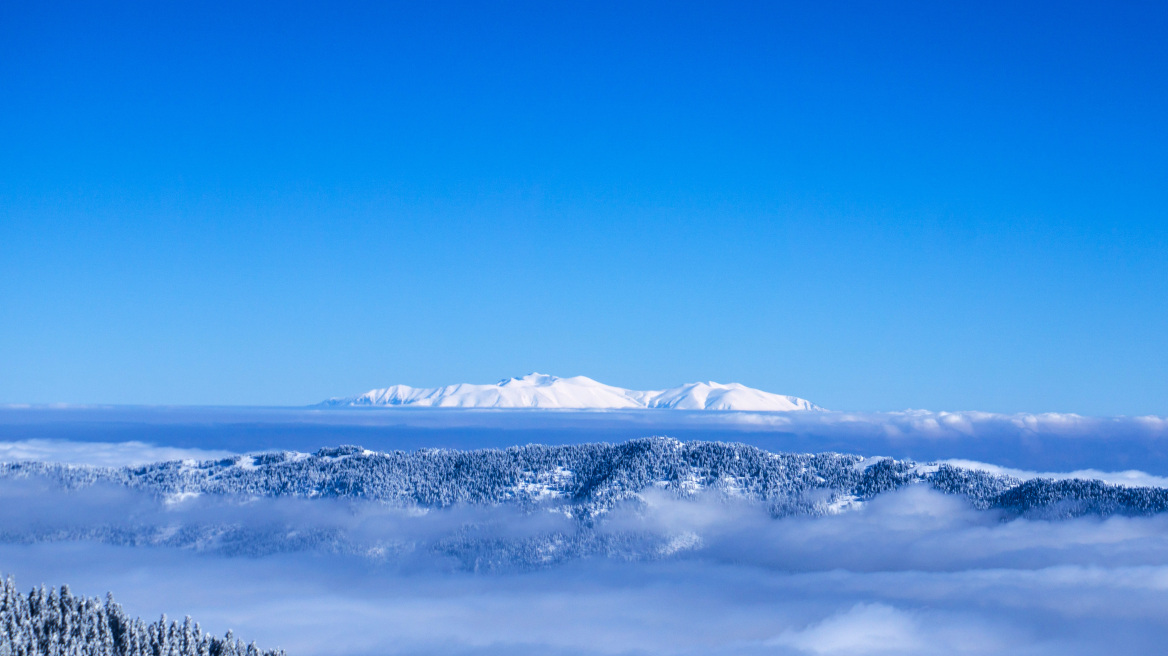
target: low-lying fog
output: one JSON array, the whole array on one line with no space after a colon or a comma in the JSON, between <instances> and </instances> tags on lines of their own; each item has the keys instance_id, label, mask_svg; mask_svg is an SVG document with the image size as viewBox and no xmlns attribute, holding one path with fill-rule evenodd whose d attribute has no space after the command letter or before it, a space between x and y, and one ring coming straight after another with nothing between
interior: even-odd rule
<instances>
[{"instance_id":1,"label":"low-lying fog","mask_svg":"<svg viewBox=\"0 0 1168 656\"><path fill-rule=\"evenodd\" d=\"M22 586L69 583L75 592L98 596L111 589L131 614L191 615L218 634L226 631L298 654L694 654L1016 653L1043 654L1153 653L1168 637L1168 517L1003 522L994 514L972 510L962 501L919 487L879 497L859 509L830 517L773 519L758 507L704 498L689 500L649 495L645 506L617 510L602 531L643 531L661 537L666 548L646 560L594 556L544 568L473 570L425 548L441 535L473 522L511 533L553 529L550 518L511 516L498 509L463 508L419 514L322 502L262 501L229 509L227 521L275 522L301 530L320 527L369 532L421 545L407 557L369 558L308 551L251 557L176 548L110 546L87 541L0 545L0 563ZM197 504L185 510L143 510L149 503L126 496L76 502L73 521L57 493L40 496L12 487L5 490L0 519L10 532L33 524L82 525L109 520L94 508L171 515L173 524L202 519L215 508Z\"/></svg>"},{"instance_id":2,"label":"low-lying fog","mask_svg":"<svg viewBox=\"0 0 1168 656\"><path fill-rule=\"evenodd\" d=\"M243 503L207 497L159 501L128 490L98 486L68 493L32 479L0 483L0 571L15 576L19 587L69 584L77 594L100 595L110 590L132 615L192 616L217 634L227 631L296 656L334 654L687 654L1148 654L1168 643L1168 516L1005 521L993 511L975 511L962 499L917 486L888 494L835 516L774 518L757 505L707 496L687 500L646 492L643 503L618 507L595 529L600 533L643 536L643 552L569 558L544 567L484 567L441 548L444 540L472 529L482 544L574 528L564 517L488 506L417 512L357 501L264 499ZM518 443L615 442L651 434L745 442L771 450L837 451L918 459L966 459L1014 469L1048 472L1090 471L1118 482L1159 486L1168 474L1168 424L1160 417L1100 419L1063 415L797 413L789 416L439 413L231 410L169 413L162 410L0 410L0 458L117 465L269 449L309 450L349 442L375 449L506 446ZM289 548L253 551L180 546L118 546L89 536L110 526L176 533L187 527L217 523L283 536ZM343 555L294 540L315 533L343 536L361 548Z\"/></svg>"}]
</instances>

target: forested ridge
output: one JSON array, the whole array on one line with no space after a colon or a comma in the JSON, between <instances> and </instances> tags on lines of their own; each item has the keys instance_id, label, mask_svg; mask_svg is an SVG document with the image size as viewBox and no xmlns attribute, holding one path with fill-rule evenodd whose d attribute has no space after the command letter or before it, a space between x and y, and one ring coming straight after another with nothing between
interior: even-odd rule
<instances>
[{"instance_id":1,"label":"forested ridge","mask_svg":"<svg viewBox=\"0 0 1168 656\"><path fill-rule=\"evenodd\" d=\"M427 449L411 452L375 452L352 446L321 449L315 453L271 452L203 462L177 461L117 469L79 467L41 463L7 463L0 466L0 477L46 476L66 488L75 489L101 482L121 485L171 500L197 495L355 499L378 501L407 507L442 508L458 505L510 504L529 509L556 507L586 523L623 501L634 500L646 489L659 489L681 497L707 492L766 503L776 516L831 513L842 499L863 500L910 485L923 484L943 492L967 497L976 508L1001 510L1005 515L1056 518L1095 514L1154 514L1168 509L1168 489L1113 486L1096 481L1035 479L1027 481L971 469L833 453L812 454L772 453L747 445L712 442L681 442L667 438L645 438L618 444L599 443L561 446L534 445L469 451Z\"/></svg>"},{"instance_id":2,"label":"forested ridge","mask_svg":"<svg viewBox=\"0 0 1168 656\"><path fill-rule=\"evenodd\" d=\"M662 527L643 520L661 498L749 507L753 518L817 517L847 512L879 496L914 486L956 496L1005 522L1020 517L1053 521L1082 516L1149 515L1168 511L1168 489L1116 486L1093 480L1022 480L980 470L939 464L831 453L773 453L747 445L648 438L618 444L538 445L468 451L431 449L380 453L353 446L326 448L313 453L271 452L207 461L171 461L136 467L104 468L33 462L0 463L0 482L6 486L0 542L19 543L87 540L124 546L177 547L239 556L298 551L347 555L409 567L437 565L476 570L544 567L580 558L654 559L702 549L702 538L683 527ZM205 634L192 620L148 622L128 617L115 602L74 596L68 589L35 588L25 596L7 579L0 604L0 656L266 656L280 653Z\"/></svg>"}]
</instances>

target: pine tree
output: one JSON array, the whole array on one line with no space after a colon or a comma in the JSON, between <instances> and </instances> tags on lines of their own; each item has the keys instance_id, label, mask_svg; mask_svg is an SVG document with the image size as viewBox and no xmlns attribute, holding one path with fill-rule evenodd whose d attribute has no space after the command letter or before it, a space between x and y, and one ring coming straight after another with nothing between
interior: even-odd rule
<instances>
[{"instance_id":1,"label":"pine tree","mask_svg":"<svg viewBox=\"0 0 1168 656\"><path fill-rule=\"evenodd\" d=\"M0 581L0 656L243 656L245 649L230 631L222 640L208 635L188 616L181 625L176 621L168 621L165 614L154 624L128 618L109 593L104 600L74 596L67 585L58 589L34 588L26 596L18 592L12 577ZM260 651L252 642L246 649L247 656L285 656L281 650Z\"/></svg>"}]
</instances>

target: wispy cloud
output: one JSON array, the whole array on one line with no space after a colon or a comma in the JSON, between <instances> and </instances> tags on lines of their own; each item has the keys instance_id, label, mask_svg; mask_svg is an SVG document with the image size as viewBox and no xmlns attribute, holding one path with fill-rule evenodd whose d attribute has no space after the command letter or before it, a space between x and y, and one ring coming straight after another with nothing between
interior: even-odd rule
<instances>
[{"instance_id":1,"label":"wispy cloud","mask_svg":"<svg viewBox=\"0 0 1168 656\"><path fill-rule=\"evenodd\" d=\"M921 609L904 610L882 603L860 602L851 608L834 614L802 628L786 630L764 644L779 647L788 647L802 653L830 655L908 654L985 654L1006 653L1019 646L1017 631L1012 631L1008 625L983 619Z\"/></svg>"},{"instance_id":2,"label":"wispy cloud","mask_svg":"<svg viewBox=\"0 0 1168 656\"><path fill-rule=\"evenodd\" d=\"M978 470L1025 480L1040 478L1059 480L1079 479L1084 480L1099 480L1109 484L1131 487L1155 487L1168 488L1168 477L1156 476L1137 470L1129 470L1117 472L1102 471L1094 469L1086 469L1063 472L1040 472L1006 467L964 459L946 459L939 462L965 469Z\"/></svg>"},{"instance_id":3,"label":"wispy cloud","mask_svg":"<svg viewBox=\"0 0 1168 656\"><path fill-rule=\"evenodd\" d=\"M119 442L84 442L64 440L30 439L28 440L0 442L0 462L31 461L52 462L105 467L133 466L171 460L207 460L223 458L233 454L221 450L169 447L135 441Z\"/></svg>"}]
</instances>

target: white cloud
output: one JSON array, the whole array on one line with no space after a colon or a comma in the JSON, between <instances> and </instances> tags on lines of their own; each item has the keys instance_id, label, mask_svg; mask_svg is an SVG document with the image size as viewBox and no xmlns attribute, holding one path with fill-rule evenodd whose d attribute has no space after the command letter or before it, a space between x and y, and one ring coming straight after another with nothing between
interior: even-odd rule
<instances>
[{"instance_id":1,"label":"white cloud","mask_svg":"<svg viewBox=\"0 0 1168 656\"><path fill-rule=\"evenodd\" d=\"M800 629L785 631L764 643L772 646L789 647L803 653L828 656L845 655L993 654L1010 653L1023 642L1036 642L1024 638L1022 632L1005 622L989 621L974 613L956 613L926 609L904 610L882 603L861 602L849 609L834 614Z\"/></svg>"},{"instance_id":2,"label":"white cloud","mask_svg":"<svg viewBox=\"0 0 1168 656\"><path fill-rule=\"evenodd\" d=\"M870 456L882 455L923 461L957 458L1037 472L1063 472L1092 469L1108 472L1139 471L1168 478L1168 452L1159 447L1168 439L1168 419L1161 417L1090 417L1073 414L998 414L972 411L940 412L918 410L884 413L836 412L801 412L781 413L638 410L603 412L550 412L417 408L373 409L233 408L0 408L0 435L22 435L24 441L8 441L35 459L65 458L75 462L141 462L147 458L186 457L181 454L135 455L133 442L198 454L203 448L214 454L282 449L309 451L344 443L380 450L432 447L461 448L503 447L534 442L556 444L603 441L613 442L652 435L745 442L773 451L838 451ZM109 448L115 455L102 460L96 442L128 445ZM40 439L59 442L54 449L35 448Z\"/></svg>"},{"instance_id":3,"label":"white cloud","mask_svg":"<svg viewBox=\"0 0 1168 656\"><path fill-rule=\"evenodd\" d=\"M219 634L228 628L265 646L280 645L295 654L553 654L717 656L895 653L1153 654L1168 635L1168 517L1008 522L921 487L874 499L858 510L831 517L774 519L755 505L704 498L686 501L651 494L646 504L618 511L609 530L636 530L690 541L666 559L634 562L600 556L529 571L456 571L441 559L415 557L375 560L310 552L239 558L181 549L103 546L87 542L0 544L0 570L15 574L21 587L69 582L76 591L97 595L111 589L132 613L148 616L190 614ZM0 502L0 524L9 530L29 524L82 525L127 514L131 521L184 522L216 517L237 525L338 529L368 540L433 540L473 523L494 525L497 538L565 529L561 518L536 516L524 521L500 509L461 508L418 515L371 505L316 502L257 502L230 507L199 498L164 510L127 495L64 498L16 486Z\"/></svg>"},{"instance_id":4,"label":"white cloud","mask_svg":"<svg viewBox=\"0 0 1168 656\"><path fill-rule=\"evenodd\" d=\"M118 442L83 442L63 440L31 439L27 440L0 442L0 462L31 461L49 462L108 467L133 466L163 461L194 459L199 460L219 459L233 455L228 451L160 446L136 441Z\"/></svg>"},{"instance_id":5,"label":"white cloud","mask_svg":"<svg viewBox=\"0 0 1168 656\"><path fill-rule=\"evenodd\" d=\"M1168 488L1168 477L1156 476L1137 470L1129 470L1117 472L1110 472L1093 469L1087 469L1064 472L1039 472L1012 468L963 459L946 459L941 462L965 469L979 470L997 474L1010 476L1023 480L1029 480L1039 478L1058 480L1078 479L1103 481L1109 484L1131 487L1155 487Z\"/></svg>"},{"instance_id":6,"label":"white cloud","mask_svg":"<svg viewBox=\"0 0 1168 656\"><path fill-rule=\"evenodd\" d=\"M645 534L658 539L660 560L631 562L601 555L535 571L452 571L450 561L433 557L426 546L469 525L484 526L479 535L503 541L570 529L562 515L516 515L507 509L470 507L416 514L372 504L295 500L259 501L241 505L194 497L167 506L122 489L89 488L82 494L64 493L27 480L0 484L0 530L10 533L0 547L0 571L15 574L21 587L66 583L91 596L112 590L131 612L148 617L191 615L219 634L228 628L265 646L284 646L293 656L389 654L477 655L504 654L723 656L890 653L1056 655L1157 653L1168 640L1168 516L1010 522L923 487L907 488L832 517L772 519L763 507L706 496L684 501L649 492L643 505L615 510L602 531ZM515 432L466 429L512 427L531 429L530 438L558 442L604 439L612 427L692 438L716 429L718 438L751 442L768 449L835 450L931 459L964 457L962 464L1024 477L1089 476L1127 485L1168 484L1168 462L1155 456L1168 433L1168 422L1158 417L1127 418L908 411L902 413L686 414L507 416L501 413L305 414L331 442L337 415L361 427L376 449L400 444L386 423L426 428L410 439L432 439L440 426L478 446L504 446L515 439ZM116 521L174 528L211 520L275 531L332 530L368 544L422 544L416 551L375 560L308 551L245 558L178 548L115 547L87 542L19 544L20 532L32 527L63 532ZM0 443L0 460L35 460L111 466L163 460L225 458L227 451L150 444L145 440L102 442L31 439ZM250 414L232 426L242 451L256 451Z\"/></svg>"},{"instance_id":7,"label":"white cloud","mask_svg":"<svg viewBox=\"0 0 1168 656\"><path fill-rule=\"evenodd\" d=\"M786 646L817 654L871 654L916 652L926 645L920 621L912 615L883 604L860 603L845 612L831 616L801 630L787 631L770 640L768 644Z\"/></svg>"}]
</instances>

